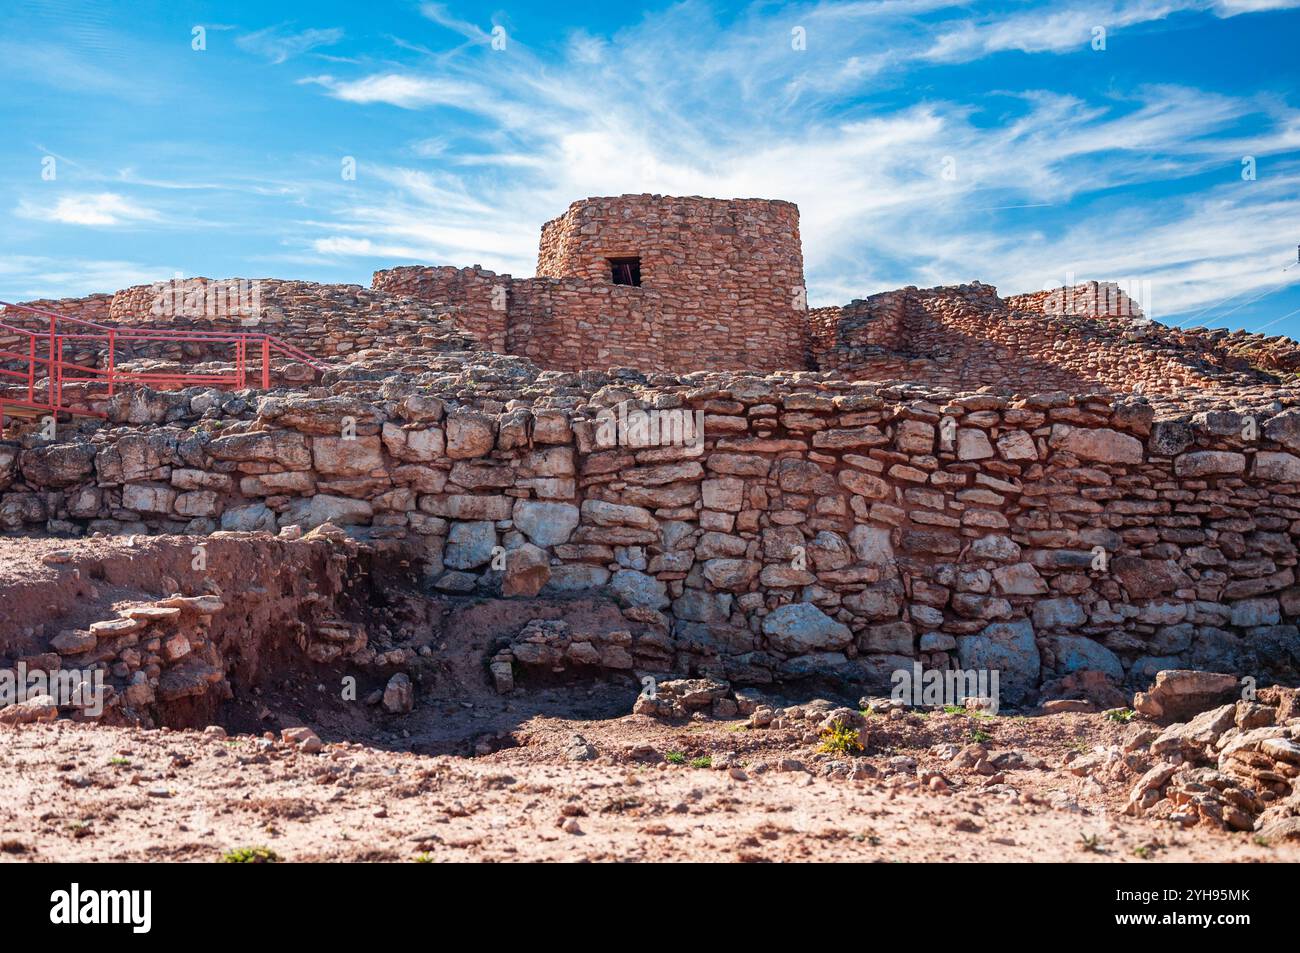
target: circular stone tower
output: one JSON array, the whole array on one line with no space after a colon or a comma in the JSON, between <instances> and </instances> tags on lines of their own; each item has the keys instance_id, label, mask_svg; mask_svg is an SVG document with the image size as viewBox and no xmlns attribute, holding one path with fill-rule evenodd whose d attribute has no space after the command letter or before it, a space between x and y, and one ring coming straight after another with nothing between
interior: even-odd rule
<instances>
[{"instance_id":1,"label":"circular stone tower","mask_svg":"<svg viewBox=\"0 0 1300 953\"><path fill-rule=\"evenodd\" d=\"M537 269L538 279L558 279L565 294L552 300L550 319L533 322L526 349L543 358L548 330L573 329L572 317L590 333L591 367L621 361L641 368L684 372L705 369L798 369L806 367L808 334L798 207L786 201L640 195L577 200L565 214L543 225Z\"/></svg>"}]
</instances>

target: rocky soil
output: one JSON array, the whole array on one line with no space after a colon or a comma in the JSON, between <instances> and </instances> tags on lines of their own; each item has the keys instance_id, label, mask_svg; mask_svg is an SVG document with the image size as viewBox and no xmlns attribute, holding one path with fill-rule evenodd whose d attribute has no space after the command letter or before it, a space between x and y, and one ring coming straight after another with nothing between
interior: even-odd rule
<instances>
[{"instance_id":1,"label":"rocky soil","mask_svg":"<svg viewBox=\"0 0 1300 953\"><path fill-rule=\"evenodd\" d=\"M822 726L837 706L827 699L777 707L766 728L753 715L719 719L700 711L677 722L627 713L637 688L606 683L421 703L405 716L335 699L306 679L227 709L228 721L249 733L107 727L62 721L2 728L6 770L0 774L0 857L11 860L219 861L233 851L261 846L285 861L619 860L700 861L865 860L879 861L1298 861L1300 839L1221 830L1212 824L1124 813L1145 751L1129 748L1145 717L1125 725L1099 713L1061 712L1029 717L897 710L864 717L862 751L826 752ZM312 713L317 730L303 726L298 713Z\"/></svg>"}]
</instances>

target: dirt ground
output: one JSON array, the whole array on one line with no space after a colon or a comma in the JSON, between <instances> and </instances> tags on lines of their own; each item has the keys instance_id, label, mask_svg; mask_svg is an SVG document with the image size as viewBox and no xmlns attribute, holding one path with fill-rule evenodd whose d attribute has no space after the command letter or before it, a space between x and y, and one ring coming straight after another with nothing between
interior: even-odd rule
<instances>
[{"instance_id":1,"label":"dirt ground","mask_svg":"<svg viewBox=\"0 0 1300 953\"><path fill-rule=\"evenodd\" d=\"M424 706L359 741L330 739L316 754L254 734L116 728L61 722L2 729L6 769L0 775L0 857L17 861L214 861L239 848L265 847L285 861L1073 861L1297 861L1300 845L1258 843L1253 836L1120 816L1127 785L1106 786L1061 770L1069 751L1117 740L1123 728L1094 713L985 718L940 713L875 716L865 753L848 758L822 754L800 729L746 729L744 719L667 724L641 715L562 717L543 713L562 705L563 691L554 690L480 704ZM988 736L991 751L1018 751L1025 766L987 777L957 771L938 745L966 743L976 729ZM457 735L470 747L491 737L500 749L480 756L388 750L400 743L446 748ZM601 686L588 699L592 712L631 706L625 687ZM918 770L942 775L941 791L918 782ZM873 776L850 781L850 764Z\"/></svg>"}]
</instances>

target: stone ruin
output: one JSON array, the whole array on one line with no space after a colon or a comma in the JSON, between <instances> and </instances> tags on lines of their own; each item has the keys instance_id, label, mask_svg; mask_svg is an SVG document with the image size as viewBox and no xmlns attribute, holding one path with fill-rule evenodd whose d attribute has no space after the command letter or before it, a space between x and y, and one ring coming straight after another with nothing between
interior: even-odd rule
<instances>
[{"instance_id":1,"label":"stone ruin","mask_svg":"<svg viewBox=\"0 0 1300 953\"><path fill-rule=\"evenodd\" d=\"M367 665L387 677L415 658L402 625L377 633L358 621L367 593L399 585L435 605L505 602L511 624L483 644L478 678L506 692L527 672L723 679L736 686L816 682L854 691L886 691L896 669L998 669L1006 707L1070 698L1118 705L1164 670L1193 668L1294 685L1300 658L1296 536L1300 535L1300 351L1289 339L1150 323L1117 288L1097 284L1003 298L988 284L888 291L835 308L806 308L797 208L788 202L637 196L580 201L542 229L537 278L516 279L474 267L404 267L376 273L371 288L258 279L256 308L208 309L223 284L199 278L38 305L119 327L226 329L256 325L320 358L326 370L279 360L269 390L64 391L83 408L106 416L62 422L53 441L32 429L0 444L0 533L36 537L177 537L248 549L257 594L275 608L219 624L232 605L212 589L253 591L236 573L220 582L179 562L157 575L154 598L80 625L11 600L0 635L7 660L106 669L116 718L173 721L220 698L250 656L298 652L302 663ZM142 368L219 365L229 357L201 343L154 342L126 356ZM279 558L289 567L320 563L305 587L268 569ZM574 604L602 606L601 625L565 616ZM107 356L89 345L69 359L102 367Z\"/></svg>"}]
</instances>

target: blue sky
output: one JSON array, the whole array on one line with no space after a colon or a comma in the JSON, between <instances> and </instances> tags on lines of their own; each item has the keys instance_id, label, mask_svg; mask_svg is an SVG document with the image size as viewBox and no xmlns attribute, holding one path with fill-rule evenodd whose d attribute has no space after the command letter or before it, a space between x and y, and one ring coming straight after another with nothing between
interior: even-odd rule
<instances>
[{"instance_id":1,"label":"blue sky","mask_svg":"<svg viewBox=\"0 0 1300 953\"><path fill-rule=\"evenodd\" d=\"M631 192L782 198L799 203L811 304L839 303L892 287L985 280L1007 295L1090 278L1130 283L1162 322L1250 328L1300 337L1300 265L1293 268L1300 229L1300 0L1078 0L952 4L934 0L806 4L520 3L512 6L407 2L216 3L7 0L0 17L0 299L79 295L173 276L291 277L368 284L372 270L403 263L476 264L524 277L533 273L539 226L577 198ZM194 50L194 27L205 29L206 49Z\"/></svg>"}]
</instances>

